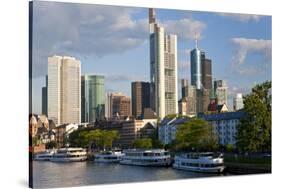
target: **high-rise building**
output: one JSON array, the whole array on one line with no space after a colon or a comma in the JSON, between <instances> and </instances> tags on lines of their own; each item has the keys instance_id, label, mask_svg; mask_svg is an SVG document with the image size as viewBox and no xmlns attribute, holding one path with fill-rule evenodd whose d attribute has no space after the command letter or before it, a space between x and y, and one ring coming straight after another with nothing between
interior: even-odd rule
<instances>
[{"instance_id":1,"label":"high-rise building","mask_svg":"<svg viewBox=\"0 0 281 189\"><path fill-rule=\"evenodd\" d=\"M215 81L214 82L214 90L216 98L217 105L221 105L225 104L227 107L227 91L228 93L226 81L222 80L217 80Z\"/></svg>"},{"instance_id":2,"label":"high-rise building","mask_svg":"<svg viewBox=\"0 0 281 189\"><path fill-rule=\"evenodd\" d=\"M95 120L99 120L104 119L105 115L105 93L104 80L105 80L104 76L100 75L85 75L81 77L81 122L94 122Z\"/></svg>"},{"instance_id":3,"label":"high-rise building","mask_svg":"<svg viewBox=\"0 0 281 189\"><path fill-rule=\"evenodd\" d=\"M163 118L165 115L178 113L177 98L178 98L177 89L177 35L166 35L164 28L160 26L156 21L155 16L155 9L149 9L149 19L150 41L150 69L151 91L151 106L158 116L158 117Z\"/></svg>"},{"instance_id":4,"label":"high-rise building","mask_svg":"<svg viewBox=\"0 0 281 189\"><path fill-rule=\"evenodd\" d=\"M188 80L183 79L181 80L182 90L182 98L183 99L179 100L179 113L183 115L195 115L196 113L196 87L192 85L189 85Z\"/></svg>"},{"instance_id":5,"label":"high-rise building","mask_svg":"<svg viewBox=\"0 0 281 189\"><path fill-rule=\"evenodd\" d=\"M196 92L196 109L197 113L203 113L208 111L208 107L210 103L210 90L208 89L197 89Z\"/></svg>"},{"instance_id":6,"label":"high-rise building","mask_svg":"<svg viewBox=\"0 0 281 189\"><path fill-rule=\"evenodd\" d=\"M204 58L202 61L202 84L205 89L212 89L212 61L209 59Z\"/></svg>"},{"instance_id":7,"label":"high-rise building","mask_svg":"<svg viewBox=\"0 0 281 189\"><path fill-rule=\"evenodd\" d=\"M197 38L196 40L196 47L191 52L191 85L193 85L197 88L195 89L201 89L202 87L202 59L206 58L205 57L205 53L198 48L197 45Z\"/></svg>"},{"instance_id":8,"label":"high-rise building","mask_svg":"<svg viewBox=\"0 0 281 189\"><path fill-rule=\"evenodd\" d=\"M183 98L188 96L188 80L184 79L181 79L181 87L182 91L181 89L182 97Z\"/></svg>"},{"instance_id":9,"label":"high-rise building","mask_svg":"<svg viewBox=\"0 0 281 189\"><path fill-rule=\"evenodd\" d=\"M80 61L72 57L60 56L53 56L48 58L48 115L49 119L53 120L55 124L68 123L80 123L81 117L81 74Z\"/></svg>"},{"instance_id":10,"label":"high-rise building","mask_svg":"<svg viewBox=\"0 0 281 189\"><path fill-rule=\"evenodd\" d=\"M196 109L196 101L197 103L196 94L196 87L192 85L189 85L188 88L187 104L187 115L196 115L197 110Z\"/></svg>"},{"instance_id":11,"label":"high-rise building","mask_svg":"<svg viewBox=\"0 0 281 189\"><path fill-rule=\"evenodd\" d=\"M46 115L47 117L48 113L48 97L47 99L48 95L48 91L47 93L48 87L48 76L46 76L46 86L44 87L42 87L42 100L41 98L42 102L42 114Z\"/></svg>"},{"instance_id":12,"label":"high-rise building","mask_svg":"<svg viewBox=\"0 0 281 189\"><path fill-rule=\"evenodd\" d=\"M109 94L108 99L109 97L108 108L109 113L108 114L110 118L119 117L124 117L131 116L131 100L130 98L126 96L121 93L117 92Z\"/></svg>"},{"instance_id":13,"label":"high-rise building","mask_svg":"<svg viewBox=\"0 0 281 189\"><path fill-rule=\"evenodd\" d=\"M149 108L150 106L150 83L148 82L132 82L131 87L132 108L132 114L135 118L139 118L143 115L144 111L144 108Z\"/></svg>"},{"instance_id":14,"label":"high-rise building","mask_svg":"<svg viewBox=\"0 0 281 189\"><path fill-rule=\"evenodd\" d=\"M243 97L241 93L237 93L236 97L233 99L233 110L236 111L244 108Z\"/></svg>"}]
</instances>

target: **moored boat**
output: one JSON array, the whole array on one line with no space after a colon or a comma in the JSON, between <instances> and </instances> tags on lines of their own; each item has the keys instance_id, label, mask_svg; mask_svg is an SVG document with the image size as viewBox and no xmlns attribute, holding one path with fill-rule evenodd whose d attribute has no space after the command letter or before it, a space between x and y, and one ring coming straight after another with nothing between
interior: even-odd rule
<instances>
[{"instance_id":1,"label":"moored boat","mask_svg":"<svg viewBox=\"0 0 281 189\"><path fill-rule=\"evenodd\" d=\"M176 155L175 157L175 161L173 165L173 168L185 170L190 171L200 172L211 173L222 173L225 168L224 164L224 160L222 154L216 157L213 156L215 155L211 152L207 152L203 153L191 153Z\"/></svg>"},{"instance_id":2,"label":"moored boat","mask_svg":"<svg viewBox=\"0 0 281 189\"><path fill-rule=\"evenodd\" d=\"M47 150L44 152L35 154L34 159L34 160L39 161L50 161L55 153L57 151L53 150Z\"/></svg>"},{"instance_id":3,"label":"moored boat","mask_svg":"<svg viewBox=\"0 0 281 189\"><path fill-rule=\"evenodd\" d=\"M162 149L143 150L141 149L133 149L129 150L125 150L124 153L125 154L120 162L120 164L129 165L148 166L166 166L170 165L171 161L171 157L169 152Z\"/></svg>"},{"instance_id":4,"label":"moored boat","mask_svg":"<svg viewBox=\"0 0 281 189\"><path fill-rule=\"evenodd\" d=\"M95 162L104 163L114 163L119 162L123 159L121 158L125 155L120 151L103 151L105 152L101 152L94 155L94 160Z\"/></svg>"},{"instance_id":5,"label":"moored boat","mask_svg":"<svg viewBox=\"0 0 281 189\"><path fill-rule=\"evenodd\" d=\"M50 161L59 162L70 162L81 161L85 161L87 158L87 153L85 149L81 148L60 148L62 149L58 149L57 151L50 160Z\"/></svg>"}]
</instances>

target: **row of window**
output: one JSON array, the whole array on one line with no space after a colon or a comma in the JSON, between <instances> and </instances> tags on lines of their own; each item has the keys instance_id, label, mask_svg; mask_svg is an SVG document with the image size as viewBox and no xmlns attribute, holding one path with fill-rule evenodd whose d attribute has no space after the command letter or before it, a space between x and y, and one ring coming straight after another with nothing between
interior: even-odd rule
<instances>
[{"instance_id":1,"label":"row of window","mask_svg":"<svg viewBox=\"0 0 281 189\"><path fill-rule=\"evenodd\" d=\"M224 165L222 163L216 164L206 164L192 163L182 162L181 165L183 166L198 167L207 167L205 168L212 167L218 167Z\"/></svg>"}]
</instances>

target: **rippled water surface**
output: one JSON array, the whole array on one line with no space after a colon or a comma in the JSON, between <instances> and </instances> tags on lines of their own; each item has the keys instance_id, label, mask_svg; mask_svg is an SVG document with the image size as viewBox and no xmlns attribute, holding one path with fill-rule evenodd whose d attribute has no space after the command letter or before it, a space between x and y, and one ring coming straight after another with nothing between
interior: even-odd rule
<instances>
[{"instance_id":1,"label":"rippled water surface","mask_svg":"<svg viewBox=\"0 0 281 189\"><path fill-rule=\"evenodd\" d=\"M148 167L134 166L115 164L111 164L88 162L74 162L70 163L35 161L33 163L33 182L35 188L44 187L42 188L56 187L79 186L88 185L121 183L132 182L155 181L171 180L189 178L209 177L214 176L222 176L224 175L198 173L179 170L174 169L171 167Z\"/></svg>"}]
</instances>

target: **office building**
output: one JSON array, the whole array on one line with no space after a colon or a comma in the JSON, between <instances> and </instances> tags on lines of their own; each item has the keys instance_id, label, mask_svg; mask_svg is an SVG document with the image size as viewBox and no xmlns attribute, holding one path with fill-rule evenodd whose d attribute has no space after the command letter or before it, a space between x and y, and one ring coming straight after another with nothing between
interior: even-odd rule
<instances>
[{"instance_id":1,"label":"office building","mask_svg":"<svg viewBox=\"0 0 281 189\"><path fill-rule=\"evenodd\" d=\"M204 52L198 48L197 43L197 39L196 37L195 44L195 49L192 50L190 54L191 68L191 85L195 86L197 90L202 88L202 63L205 58L205 52Z\"/></svg>"},{"instance_id":2,"label":"office building","mask_svg":"<svg viewBox=\"0 0 281 189\"><path fill-rule=\"evenodd\" d=\"M42 111L41 113L47 116L48 112L48 99L47 101L48 94L47 89L48 91L48 76L46 76L46 82L45 87L42 87L42 100L41 98L42 102Z\"/></svg>"},{"instance_id":3,"label":"office building","mask_svg":"<svg viewBox=\"0 0 281 189\"><path fill-rule=\"evenodd\" d=\"M225 104L227 107L227 94L228 90L227 86L226 81L222 80L217 80L215 81L214 82L214 88L216 99L217 105L221 105Z\"/></svg>"},{"instance_id":4,"label":"office building","mask_svg":"<svg viewBox=\"0 0 281 189\"><path fill-rule=\"evenodd\" d=\"M165 34L164 28L160 26L156 21L155 16L155 9L149 9L149 19L150 41L150 69L151 91L151 106L158 116L158 117L162 118L169 114L174 114L178 113L178 108L177 104L178 100L177 83L177 35L169 35Z\"/></svg>"},{"instance_id":5,"label":"office building","mask_svg":"<svg viewBox=\"0 0 281 189\"><path fill-rule=\"evenodd\" d=\"M145 108L149 108L150 106L150 83L148 82L132 82L131 87L132 106L132 114L134 117L139 119L143 114Z\"/></svg>"},{"instance_id":6,"label":"office building","mask_svg":"<svg viewBox=\"0 0 281 189\"><path fill-rule=\"evenodd\" d=\"M189 96L188 95L188 80L184 79L181 79L181 88L182 98Z\"/></svg>"},{"instance_id":7,"label":"office building","mask_svg":"<svg viewBox=\"0 0 281 189\"><path fill-rule=\"evenodd\" d=\"M212 89L212 61L209 59L204 58L202 61L202 84L205 89Z\"/></svg>"},{"instance_id":8,"label":"office building","mask_svg":"<svg viewBox=\"0 0 281 189\"><path fill-rule=\"evenodd\" d=\"M95 122L93 121L104 119L105 115L105 93L104 80L105 80L104 76L100 75L85 75L81 77L81 121L82 123L87 122Z\"/></svg>"},{"instance_id":9,"label":"office building","mask_svg":"<svg viewBox=\"0 0 281 189\"><path fill-rule=\"evenodd\" d=\"M48 115L49 119L53 120L56 125L59 125L63 123L80 123L81 119L81 74L80 61L72 57L60 56L53 56L48 58L48 104Z\"/></svg>"},{"instance_id":10,"label":"office building","mask_svg":"<svg viewBox=\"0 0 281 189\"><path fill-rule=\"evenodd\" d=\"M126 96L121 93L116 92L114 93L109 94L108 99L109 97L108 108L108 112L109 110L108 116L109 114L110 118L121 118L131 116L131 100L130 98Z\"/></svg>"},{"instance_id":11,"label":"office building","mask_svg":"<svg viewBox=\"0 0 281 189\"><path fill-rule=\"evenodd\" d=\"M208 89L197 89L196 92L196 112L199 113L203 113L208 111L208 109L210 102L210 90Z\"/></svg>"},{"instance_id":12,"label":"office building","mask_svg":"<svg viewBox=\"0 0 281 189\"><path fill-rule=\"evenodd\" d=\"M233 110L236 111L237 111L244 108L243 97L241 93L237 93L236 97L234 97L233 102Z\"/></svg>"}]
</instances>

